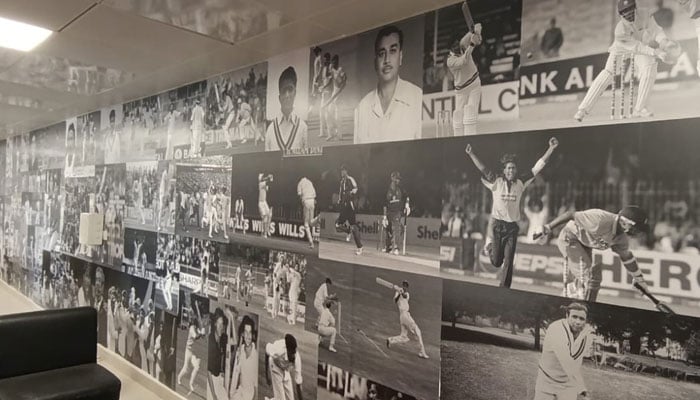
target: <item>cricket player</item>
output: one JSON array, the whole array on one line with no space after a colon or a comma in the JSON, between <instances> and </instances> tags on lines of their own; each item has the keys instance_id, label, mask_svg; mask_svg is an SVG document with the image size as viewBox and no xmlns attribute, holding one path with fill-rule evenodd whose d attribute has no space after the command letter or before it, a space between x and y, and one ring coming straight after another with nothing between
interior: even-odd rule
<instances>
[{"instance_id":1,"label":"cricket player","mask_svg":"<svg viewBox=\"0 0 700 400\"><path fill-rule=\"evenodd\" d=\"M254 140L256 145L259 139L259 135L256 131L256 128L252 119L252 108L248 102L243 100L243 97L238 97L238 107L239 111L238 118L238 130L241 140L241 144L245 144L249 140Z\"/></svg>"},{"instance_id":2,"label":"cricket player","mask_svg":"<svg viewBox=\"0 0 700 400\"><path fill-rule=\"evenodd\" d=\"M235 217L234 220L234 232L240 224L243 231L244 235L246 231L245 224L245 216L244 218L245 204L243 198L239 196L237 200L235 201L234 206Z\"/></svg>"},{"instance_id":3,"label":"cricket player","mask_svg":"<svg viewBox=\"0 0 700 400\"><path fill-rule=\"evenodd\" d=\"M341 168L341 178L339 188L339 207L340 211L339 216L335 223L336 231L341 231L352 236L356 245L356 254L361 256L363 248L359 230L357 226L355 213L356 201L355 199L358 192L358 187L354 178L348 175L347 167L343 165Z\"/></svg>"},{"instance_id":4,"label":"cricket player","mask_svg":"<svg viewBox=\"0 0 700 400\"><path fill-rule=\"evenodd\" d=\"M324 306L323 311L320 315L318 326L318 331L321 338L329 338L329 351L334 353L338 351L335 348L337 330L335 326L336 322L334 317L330 309L333 303L332 301L328 300L322 305Z\"/></svg>"},{"instance_id":5,"label":"cricket player","mask_svg":"<svg viewBox=\"0 0 700 400\"><path fill-rule=\"evenodd\" d=\"M503 267L500 282L500 287L510 287L512 279L513 265L519 228L521 201L524 192L546 165L551 155L558 145L558 140L552 136L549 140L549 146L545 153L522 179L517 177L517 168L514 155L505 155L500 159L503 169L502 176L497 176L482 163L473 151L471 144L466 146L465 151L475 165L483 175L481 179L483 185L492 192L492 208L491 217L493 221L491 232L488 232L485 246L485 250L489 255L492 266L499 268Z\"/></svg>"},{"instance_id":6,"label":"cricket player","mask_svg":"<svg viewBox=\"0 0 700 400\"><path fill-rule=\"evenodd\" d=\"M386 233L386 248L381 250L395 255L399 255L399 247L396 240L400 231L404 230L403 234L405 234L405 224L402 230L401 217L410 215L410 206L405 192L400 185L401 177L399 171L391 172L391 181L386 196L387 204L384 209L383 225Z\"/></svg>"},{"instance_id":7,"label":"cricket player","mask_svg":"<svg viewBox=\"0 0 700 400\"><path fill-rule=\"evenodd\" d=\"M336 300L337 296L334 294L330 294L329 291L332 286L332 281L330 278L326 278L324 283L320 285L315 294L314 301L313 305L317 312L318 312L319 316L323 314L324 308L324 304L329 300Z\"/></svg>"},{"instance_id":8,"label":"cricket player","mask_svg":"<svg viewBox=\"0 0 700 400\"><path fill-rule=\"evenodd\" d=\"M332 93L332 85L331 56L327 51L323 56L323 65L320 76L321 82L319 89L321 97L320 98L320 107L319 112L320 118L319 123L320 127L319 130L319 137L322 138L326 136L330 137L330 132L325 136L324 131L329 131L328 122L327 106Z\"/></svg>"},{"instance_id":9,"label":"cricket player","mask_svg":"<svg viewBox=\"0 0 700 400\"><path fill-rule=\"evenodd\" d=\"M386 342L387 348L394 344L406 343L410 340L407 333L412 333L418 340L420 346L419 357L425 359L429 359L424 346L421 331L409 312L410 307L409 304L410 296L408 291L409 287L409 282L404 280L401 287L396 290L394 297L394 301L397 305L399 312L399 318L401 329L400 335L387 338Z\"/></svg>"},{"instance_id":10,"label":"cricket player","mask_svg":"<svg viewBox=\"0 0 700 400\"><path fill-rule=\"evenodd\" d=\"M646 212L637 206L626 206L620 212L616 214L600 209L592 209L581 211L571 211L559 216L549 223L544 225L541 232L544 236L548 236L556 227L566 224L560 233L556 243L565 261L568 270L573 273L576 278L573 282L574 286L583 286L585 300L592 302L596 301L602 279L602 264L593 265L592 250L603 250L610 249L617 254L635 283L647 289L647 284L633 254L629 248L629 237L638 235L648 231L648 220ZM565 276L564 295L568 297L570 292L575 293L570 287L571 281L571 272ZM583 282L579 281L579 277L583 277ZM540 236L537 232L534 236Z\"/></svg>"},{"instance_id":11,"label":"cricket player","mask_svg":"<svg viewBox=\"0 0 700 400\"><path fill-rule=\"evenodd\" d=\"M187 395L189 396L194 390L194 381L199 370L201 362L200 358L194 355L192 351L192 347L195 341L206 335L206 332L204 328L200 326L200 320L194 319L189 323L188 335L187 339L183 366L177 377L177 381L178 385L182 385L182 379L188 372L191 365L192 369L190 376L189 385L190 390ZM194 310L190 309L190 315L194 315Z\"/></svg>"},{"instance_id":12,"label":"cricket player","mask_svg":"<svg viewBox=\"0 0 700 400\"><path fill-rule=\"evenodd\" d=\"M592 328L587 324L588 308L583 303L573 302L567 308L566 317L553 322L547 327L536 383L534 400L577 400L590 399L581 371L583 357L589 350L592 343Z\"/></svg>"},{"instance_id":13,"label":"cricket player","mask_svg":"<svg viewBox=\"0 0 700 400\"><path fill-rule=\"evenodd\" d=\"M617 58L620 63L620 55L633 55L635 64L635 70L639 71L639 89L632 117L650 117L654 114L646 108L648 98L656 79L658 59L670 64L674 64L680 54L678 44L667 37L662 28L658 26L650 10L637 8L635 0L618 0L617 10L621 18L614 31L614 40L608 51L609 55L604 70L600 72L591 85L583 100L579 106L574 118L580 122L588 115L594 104L615 78L614 66ZM623 64L623 82L626 68Z\"/></svg>"},{"instance_id":14,"label":"cricket player","mask_svg":"<svg viewBox=\"0 0 700 400\"><path fill-rule=\"evenodd\" d=\"M254 321L248 316L244 316L239 329L243 331L239 340L243 341L239 345L236 355L235 365L233 369L234 376L233 379L238 385L231 385L234 392L230 399L235 400L252 400L257 399L258 383L258 363L257 334Z\"/></svg>"},{"instance_id":15,"label":"cricket player","mask_svg":"<svg viewBox=\"0 0 700 400\"><path fill-rule=\"evenodd\" d=\"M312 85L312 90L311 94L313 98L317 97L320 92L319 88L321 84L321 73L323 65L322 54L322 49L317 46L312 49L314 56L313 68Z\"/></svg>"},{"instance_id":16,"label":"cricket player","mask_svg":"<svg viewBox=\"0 0 700 400\"><path fill-rule=\"evenodd\" d=\"M221 308L216 308L213 315L214 327L211 331L208 340L208 371L207 375L208 399L221 400L228 399L228 395L225 384L226 368L226 360L229 338L225 332L228 324L234 322L228 320Z\"/></svg>"},{"instance_id":17,"label":"cricket player","mask_svg":"<svg viewBox=\"0 0 700 400\"><path fill-rule=\"evenodd\" d=\"M191 141L190 156L195 157L200 156L200 146L202 139L202 134L204 130L204 121L205 113L203 108L199 99L195 99L195 105L191 113L190 122L191 120L191 133L192 131Z\"/></svg>"},{"instance_id":18,"label":"cricket player","mask_svg":"<svg viewBox=\"0 0 700 400\"><path fill-rule=\"evenodd\" d=\"M258 176L259 195L259 199L258 203L260 215L262 220L262 230L261 236L264 238L268 238L270 233L270 227L272 216L272 211L267 202L267 193L269 189L269 183L273 182L273 175L260 173Z\"/></svg>"},{"instance_id":19,"label":"cricket player","mask_svg":"<svg viewBox=\"0 0 700 400\"><path fill-rule=\"evenodd\" d=\"M302 205L304 226L310 249L314 249L314 244L312 228L318 224L318 217L314 217L316 201L316 192L312 182L305 176L302 176L297 185L297 193L301 201Z\"/></svg>"},{"instance_id":20,"label":"cricket player","mask_svg":"<svg viewBox=\"0 0 700 400\"><path fill-rule=\"evenodd\" d=\"M688 13L696 31L698 48L698 54L700 54L700 3L696 0L676 0L682 8ZM700 59L699 57L696 65L698 76L700 76Z\"/></svg>"},{"instance_id":21,"label":"cricket player","mask_svg":"<svg viewBox=\"0 0 700 400\"><path fill-rule=\"evenodd\" d=\"M164 119L164 123L167 124L166 144L165 149L164 159L168 160L173 158L173 135L175 131L178 118L183 114L175 108L175 104L171 103L169 107L169 112L165 115Z\"/></svg>"},{"instance_id":22,"label":"cricket player","mask_svg":"<svg viewBox=\"0 0 700 400\"><path fill-rule=\"evenodd\" d=\"M303 400L301 386L303 382L302 373L302 363L301 356L297 350L297 342L295 337L290 334L286 334L283 340L279 340L266 344L266 354L265 358L266 376L267 383L272 386L274 396L274 400L295 400L295 392L297 400Z\"/></svg>"},{"instance_id":23,"label":"cricket player","mask_svg":"<svg viewBox=\"0 0 700 400\"><path fill-rule=\"evenodd\" d=\"M165 199L167 194L169 177L168 179L168 170L164 169L161 175L160 179L158 195L159 196L158 205L158 213L157 217L158 221L158 231L162 230L163 222L163 213L170 210L164 210L165 206ZM167 219L167 213L166 215L166 221Z\"/></svg>"},{"instance_id":24,"label":"cricket player","mask_svg":"<svg viewBox=\"0 0 700 400\"><path fill-rule=\"evenodd\" d=\"M452 123L455 136L476 134L476 130L479 106L481 97L481 83L478 69L473 59L473 52L476 46L480 45L482 41L481 30L481 24L475 24L474 32L468 31L464 36L456 36L452 41L452 45L445 64L454 77L455 97L456 104L453 112Z\"/></svg>"},{"instance_id":25,"label":"cricket player","mask_svg":"<svg viewBox=\"0 0 700 400\"><path fill-rule=\"evenodd\" d=\"M369 92L360 102L355 111L354 140L355 144L417 139L421 139L422 119L422 89L412 83L400 78L400 69L403 59L403 33L397 26L387 26L380 29L377 34L374 47L374 65L377 76L377 83L376 88Z\"/></svg>"},{"instance_id":26,"label":"cricket player","mask_svg":"<svg viewBox=\"0 0 700 400\"><path fill-rule=\"evenodd\" d=\"M339 55L335 54L332 58L330 67L332 90L330 97L325 104L327 120L328 141L335 139L340 139L339 129L338 100L340 95L347 83L347 76L339 62Z\"/></svg>"},{"instance_id":27,"label":"cricket player","mask_svg":"<svg viewBox=\"0 0 700 400\"><path fill-rule=\"evenodd\" d=\"M104 160L105 164L118 163L121 159L121 127L116 127L116 114L114 109L111 109L109 115L109 125L105 134L104 155Z\"/></svg>"},{"instance_id":28,"label":"cricket player","mask_svg":"<svg viewBox=\"0 0 700 400\"><path fill-rule=\"evenodd\" d=\"M296 325L296 319L298 299L300 294L302 278L301 274L296 267L288 268L287 275L290 286L288 292L290 312L287 319L290 325Z\"/></svg>"},{"instance_id":29,"label":"cricket player","mask_svg":"<svg viewBox=\"0 0 700 400\"><path fill-rule=\"evenodd\" d=\"M265 151L287 151L298 149L308 148L308 128L306 122L301 119L294 111L294 103L296 95L297 77L295 69L290 66L283 71L279 78L279 92L280 110L282 115L272 120L267 129L265 139Z\"/></svg>"},{"instance_id":30,"label":"cricket player","mask_svg":"<svg viewBox=\"0 0 700 400\"><path fill-rule=\"evenodd\" d=\"M283 268L282 263L282 255L278 253L277 260L273 268L272 284L273 286L273 305L272 309L271 316L274 320L277 317L279 310L280 303Z\"/></svg>"}]
</instances>

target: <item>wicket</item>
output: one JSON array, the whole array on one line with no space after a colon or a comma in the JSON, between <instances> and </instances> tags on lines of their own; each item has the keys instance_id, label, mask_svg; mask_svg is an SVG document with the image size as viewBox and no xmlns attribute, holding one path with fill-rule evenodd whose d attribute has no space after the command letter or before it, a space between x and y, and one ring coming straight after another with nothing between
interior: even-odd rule
<instances>
[{"instance_id":1,"label":"wicket","mask_svg":"<svg viewBox=\"0 0 700 400\"><path fill-rule=\"evenodd\" d=\"M444 137L453 136L452 127L452 110L442 110L437 112L436 124L437 126L437 137Z\"/></svg>"},{"instance_id":2,"label":"wicket","mask_svg":"<svg viewBox=\"0 0 700 400\"><path fill-rule=\"evenodd\" d=\"M623 53L611 54L613 55L613 75L611 87L611 119L619 119L632 118L634 110L635 90L634 91L635 69L635 55L631 53L630 54ZM627 75L628 90L627 105L625 100L626 94L625 82ZM619 88L617 84L617 78L619 74Z\"/></svg>"}]
</instances>

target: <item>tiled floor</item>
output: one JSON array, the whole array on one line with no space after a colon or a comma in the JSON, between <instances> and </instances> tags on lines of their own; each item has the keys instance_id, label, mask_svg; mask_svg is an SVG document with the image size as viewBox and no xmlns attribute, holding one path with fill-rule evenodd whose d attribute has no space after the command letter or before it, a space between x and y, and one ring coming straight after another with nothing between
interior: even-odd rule
<instances>
[{"instance_id":1,"label":"tiled floor","mask_svg":"<svg viewBox=\"0 0 700 400\"><path fill-rule=\"evenodd\" d=\"M151 391L132 378L133 374L140 374L141 372L124 365L113 365L103 360L98 362L117 376L122 382L121 400L154 400L168 398L173 398L173 393L164 388L165 392L158 394ZM39 309L36 305L4 282L0 280L0 315L24 312L35 311Z\"/></svg>"}]
</instances>

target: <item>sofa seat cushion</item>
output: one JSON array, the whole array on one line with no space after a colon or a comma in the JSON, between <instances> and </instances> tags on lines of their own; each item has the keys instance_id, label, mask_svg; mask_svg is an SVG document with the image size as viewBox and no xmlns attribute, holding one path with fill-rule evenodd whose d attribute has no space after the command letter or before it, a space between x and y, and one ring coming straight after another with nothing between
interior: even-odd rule
<instances>
[{"instance_id":1,"label":"sofa seat cushion","mask_svg":"<svg viewBox=\"0 0 700 400\"><path fill-rule=\"evenodd\" d=\"M119 400L121 385L120 380L110 372L98 364L84 364L75 366L23 375L4 379L0 379L0 400Z\"/></svg>"}]
</instances>

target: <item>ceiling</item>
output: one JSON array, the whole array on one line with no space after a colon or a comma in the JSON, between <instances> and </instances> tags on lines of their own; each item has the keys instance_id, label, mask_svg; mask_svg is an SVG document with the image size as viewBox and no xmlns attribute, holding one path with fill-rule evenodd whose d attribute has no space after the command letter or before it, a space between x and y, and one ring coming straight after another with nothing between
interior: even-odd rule
<instances>
[{"instance_id":1,"label":"ceiling","mask_svg":"<svg viewBox=\"0 0 700 400\"><path fill-rule=\"evenodd\" d=\"M323 43L458 2L453 0L103 0L3 0L0 4L0 16L44 27L57 32L30 54L0 48L0 138L27 132L88 112L160 92L259 62L286 51Z\"/></svg>"}]
</instances>

